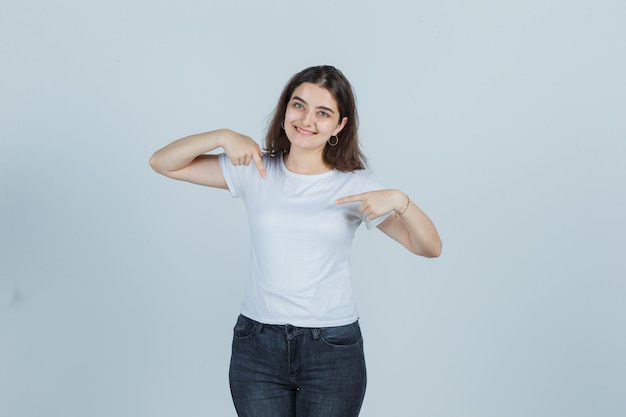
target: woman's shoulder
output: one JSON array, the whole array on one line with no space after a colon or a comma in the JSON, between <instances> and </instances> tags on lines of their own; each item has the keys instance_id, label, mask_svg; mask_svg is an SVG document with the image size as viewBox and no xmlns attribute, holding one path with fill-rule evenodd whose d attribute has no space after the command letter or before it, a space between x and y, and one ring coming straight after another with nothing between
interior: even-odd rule
<instances>
[{"instance_id":1,"label":"woman's shoulder","mask_svg":"<svg viewBox=\"0 0 626 417\"><path fill-rule=\"evenodd\" d=\"M362 168L364 169L359 169L352 171L350 171L342 172L342 174L349 176L356 180L368 180L375 177L373 173L369 170L366 168Z\"/></svg>"},{"instance_id":2,"label":"woman's shoulder","mask_svg":"<svg viewBox=\"0 0 626 417\"><path fill-rule=\"evenodd\" d=\"M376 189L380 187L380 183L376 177L373 172L365 168L366 169L362 169L351 171L339 172L339 176L353 185L359 188L368 189L375 185L376 185Z\"/></svg>"},{"instance_id":3,"label":"woman's shoulder","mask_svg":"<svg viewBox=\"0 0 626 417\"><path fill-rule=\"evenodd\" d=\"M265 153L262 155L262 159L264 163L276 164L282 159L282 155L275 155L267 153Z\"/></svg>"},{"instance_id":4,"label":"woman's shoulder","mask_svg":"<svg viewBox=\"0 0 626 417\"><path fill-rule=\"evenodd\" d=\"M262 155L262 161L265 168L266 172L273 171L280 171L282 162L282 155L272 155L267 153Z\"/></svg>"}]
</instances>

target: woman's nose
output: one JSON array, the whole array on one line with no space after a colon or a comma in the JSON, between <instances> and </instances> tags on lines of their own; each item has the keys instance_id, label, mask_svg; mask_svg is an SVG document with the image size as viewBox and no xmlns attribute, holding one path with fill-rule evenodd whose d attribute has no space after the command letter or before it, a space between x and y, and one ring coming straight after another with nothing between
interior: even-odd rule
<instances>
[{"instance_id":1,"label":"woman's nose","mask_svg":"<svg viewBox=\"0 0 626 417\"><path fill-rule=\"evenodd\" d=\"M313 122L314 113L311 111L305 111L302 117L303 123L305 123L307 125L311 125Z\"/></svg>"}]
</instances>

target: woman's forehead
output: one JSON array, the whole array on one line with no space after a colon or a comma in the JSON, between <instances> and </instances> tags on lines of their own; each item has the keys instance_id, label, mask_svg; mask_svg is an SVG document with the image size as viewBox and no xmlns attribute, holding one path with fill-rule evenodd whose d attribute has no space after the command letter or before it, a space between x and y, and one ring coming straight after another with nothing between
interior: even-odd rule
<instances>
[{"instance_id":1,"label":"woman's forehead","mask_svg":"<svg viewBox=\"0 0 626 417\"><path fill-rule=\"evenodd\" d=\"M337 103L331 92L327 89L311 83L303 83L294 89L291 98L297 97L304 101L308 104L316 107L321 106L337 109Z\"/></svg>"}]
</instances>

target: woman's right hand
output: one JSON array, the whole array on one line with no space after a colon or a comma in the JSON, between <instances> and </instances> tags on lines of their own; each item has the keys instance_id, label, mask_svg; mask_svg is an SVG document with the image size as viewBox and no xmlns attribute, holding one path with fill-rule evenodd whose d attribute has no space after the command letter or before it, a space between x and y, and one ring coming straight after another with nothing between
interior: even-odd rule
<instances>
[{"instance_id":1,"label":"woman's right hand","mask_svg":"<svg viewBox=\"0 0 626 417\"><path fill-rule=\"evenodd\" d=\"M228 188L220 167L218 155L207 153L221 147L234 165L249 165L250 161L254 161L262 177L266 178L266 172L261 157L262 153L259 145L249 137L227 129L221 129L188 136L177 140L156 151L150 159L150 165L156 172L171 178L223 189Z\"/></svg>"},{"instance_id":2,"label":"woman's right hand","mask_svg":"<svg viewBox=\"0 0 626 417\"><path fill-rule=\"evenodd\" d=\"M250 137L227 129L225 129L220 132L220 145L230 160L232 164L236 166L243 165L248 166L253 160L262 177L265 178L266 174L262 159L263 154L259 145Z\"/></svg>"}]
</instances>

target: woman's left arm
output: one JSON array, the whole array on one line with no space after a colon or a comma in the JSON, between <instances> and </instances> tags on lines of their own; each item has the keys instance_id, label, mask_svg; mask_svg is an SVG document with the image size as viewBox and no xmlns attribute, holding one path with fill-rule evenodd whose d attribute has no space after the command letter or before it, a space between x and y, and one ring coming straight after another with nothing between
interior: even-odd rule
<instances>
[{"instance_id":1,"label":"woman's left arm","mask_svg":"<svg viewBox=\"0 0 626 417\"><path fill-rule=\"evenodd\" d=\"M392 211L396 212L377 226L383 232L404 246L414 254L432 258L437 257L441 254L442 243L435 226L428 216L416 204L412 202L406 194L398 190L386 189L354 195L337 200L338 204L353 202L360 202L359 210L369 219L374 219Z\"/></svg>"}]
</instances>

